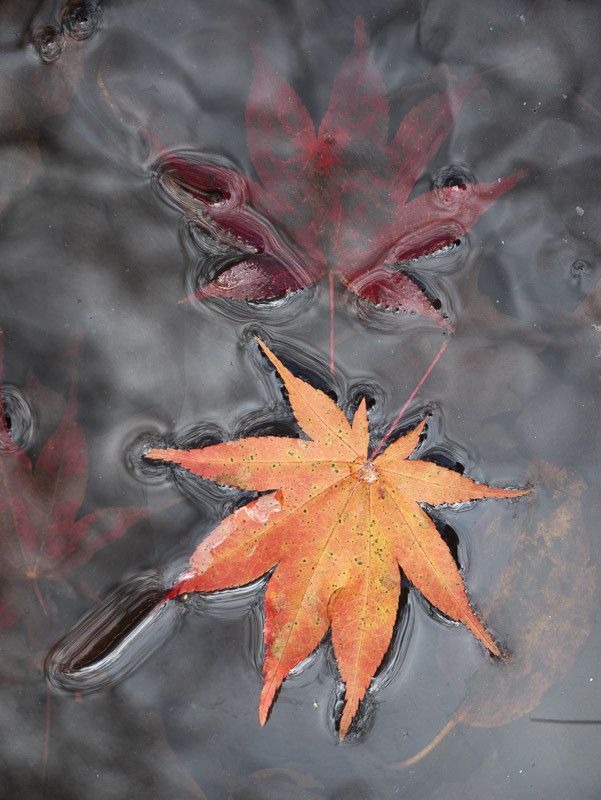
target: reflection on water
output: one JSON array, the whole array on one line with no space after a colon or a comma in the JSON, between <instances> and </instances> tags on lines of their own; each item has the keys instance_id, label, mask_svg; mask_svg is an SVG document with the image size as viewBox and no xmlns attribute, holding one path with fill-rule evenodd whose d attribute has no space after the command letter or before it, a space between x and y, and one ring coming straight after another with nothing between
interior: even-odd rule
<instances>
[{"instance_id":1,"label":"reflection on water","mask_svg":"<svg viewBox=\"0 0 601 800\"><path fill-rule=\"evenodd\" d=\"M77 547L69 556L74 567L35 580L11 567L0 584L3 797L86 797L285 798L463 800L599 796L597 720L601 718L598 604L598 410L601 339L598 149L601 103L596 54L601 19L593 3L555 0L542 4L461 0L298 4L134 1L127 3L5 1L0 8L0 125L1 325L5 338L2 395L8 433L33 462L37 496L50 504L55 490L40 454L63 418L73 369L65 352L81 333L76 416L89 456L87 482L78 495L78 519L107 508L163 504L185 495L168 513L148 516L85 561ZM172 176L168 153L234 169L254 187L259 180L247 138L246 106L254 73L253 45L297 94L315 131L326 115L336 79L353 46L356 14L362 15L389 108L387 142L353 151L354 164L384 170L383 151L409 112L429 97L480 75L436 153L417 176L410 200L434 189L455 208L442 239L428 227L397 240L398 271L407 275L454 328L448 348L399 423L399 431L430 413L421 455L495 486L537 485L529 502L437 509L436 522L462 569L471 600L513 655L508 664L494 664L467 631L441 617L405 582L395 636L347 743L339 744L335 726L343 691L329 638L286 679L267 725L260 729L256 710L262 677L263 581L229 592L160 604L199 540L250 496L142 460L151 446L197 446L249 435L299 435L279 381L249 343L258 333L297 374L334 397L348 416L366 395L374 441L383 435L439 350L443 332L434 319L388 310L334 282L332 304L329 283L295 238L267 207L242 219L198 214L203 202ZM179 303L245 257L259 259L267 241L270 256L295 267L298 287L276 299L215 296ZM525 168L532 170L462 234L452 225L473 187ZM427 746L452 721L452 732L409 770L398 765ZM5 523L0 565L15 548ZM311 225L303 195L294 198L293 211ZM64 495L58 515L72 513L73 497ZM259 274L280 274L270 260ZM88 556L101 532L91 528ZM335 371L329 369L332 329Z\"/></svg>"}]
</instances>

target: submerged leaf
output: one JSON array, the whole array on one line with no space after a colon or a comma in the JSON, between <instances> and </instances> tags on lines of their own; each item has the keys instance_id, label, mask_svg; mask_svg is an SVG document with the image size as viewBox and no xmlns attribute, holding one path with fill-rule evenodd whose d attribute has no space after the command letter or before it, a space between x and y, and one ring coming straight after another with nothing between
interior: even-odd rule
<instances>
[{"instance_id":1,"label":"submerged leaf","mask_svg":"<svg viewBox=\"0 0 601 800\"><path fill-rule=\"evenodd\" d=\"M0 499L0 572L5 585L11 584L10 597L0 609L0 633L18 620L27 606L23 601L22 589L32 587L43 606L38 579L58 576L63 570L84 564L98 550L123 535L130 526L149 514L147 506L105 508L78 518L78 513L83 503L88 477L88 455L84 435L77 421L77 380L72 379L67 405L61 421L53 435L48 439L35 463L12 439L7 423L2 395L2 375L3 333L0 328L0 478L4 487ZM77 353L72 353L72 360L77 363Z\"/></svg>"},{"instance_id":2,"label":"submerged leaf","mask_svg":"<svg viewBox=\"0 0 601 800\"><path fill-rule=\"evenodd\" d=\"M457 714L458 721L472 726L489 727L501 725L529 714L540 702L545 692L567 675L574 663L577 653L589 635L594 615L598 607L597 571L592 560L590 542L575 533L586 526L582 519L586 512L593 518L598 512L597 490L588 492L585 484L564 470L542 463L536 465L540 474L541 489L550 495L551 516L538 522L534 521L523 531L514 548L511 560L501 578L500 588L486 615L507 629L507 610L514 610L513 618L520 622L508 631L513 656L501 674L495 674L483 667L469 681L465 700Z\"/></svg>"},{"instance_id":3,"label":"submerged leaf","mask_svg":"<svg viewBox=\"0 0 601 800\"><path fill-rule=\"evenodd\" d=\"M388 141L389 105L382 77L371 55L363 21L357 20L354 49L341 66L333 86L330 103L317 131L308 111L292 86L275 72L260 51L255 50L255 72L246 109L247 144L260 183L253 183L236 173L235 202L201 194L216 167L169 153L163 155L173 184L165 189L189 214L213 225L211 236L222 242L243 218L252 219L257 237L232 242L234 258L238 250L238 263L230 265L188 299L218 297L252 300L275 299L317 281L330 270L351 291L374 305L429 317L446 328L452 327L410 275L411 261L453 244L467 232L496 199L515 186L525 173L523 169L495 182L442 186L409 200L413 187L452 129L454 119L470 91L481 80L477 75L461 85L422 101L405 117L392 141ZM256 244L260 238L260 253L249 262L243 245Z\"/></svg>"},{"instance_id":4,"label":"submerged leaf","mask_svg":"<svg viewBox=\"0 0 601 800\"><path fill-rule=\"evenodd\" d=\"M469 726L490 728L504 725L528 715L538 706L548 690L565 678L574 665L578 652L589 636L598 606L598 579L589 541L578 532L598 518L598 490L590 488L573 474L543 462L532 465L538 477L540 502L548 503L549 513L544 519L533 518L515 542L509 562L501 575L498 590L486 609L486 618L503 630L512 653L500 671L492 664L482 664L466 684L465 699L450 720L424 748L410 758L390 766L397 769L409 768L433 751L451 730L459 723ZM487 531L490 537L499 537L499 520L494 518Z\"/></svg>"}]
</instances>

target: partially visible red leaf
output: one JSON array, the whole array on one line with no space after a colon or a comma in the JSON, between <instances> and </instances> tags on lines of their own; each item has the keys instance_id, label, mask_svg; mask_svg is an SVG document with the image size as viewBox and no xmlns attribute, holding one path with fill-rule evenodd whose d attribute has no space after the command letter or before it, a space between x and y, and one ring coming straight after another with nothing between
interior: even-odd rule
<instances>
[{"instance_id":1,"label":"partially visible red leaf","mask_svg":"<svg viewBox=\"0 0 601 800\"><path fill-rule=\"evenodd\" d=\"M88 476L88 458L85 438L77 420L77 386L75 376L71 383L68 402L61 423L44 446L35 464L26 453L13 442L6 424L2 399L2 372L3 334L0 328L0 478L4 489L0 496L0 575L5 585L10 581L12 594L0 609L0 634L17 621L26 607L23 598L23 587L32 586L41 602L37 579L59 576L63 570L85 563L98 549L124 534L128 527L149 514L147 506L105 508L76 519L86 491ZM77 363L77 353L73 352L70 359ZM179 502L179 498L162 506Z\"/></svg>"},{"instance_id":2,"label":"partially visible red leaf","mask_svg":"<svg viewBox=\"0 0 601 800\"><path fill-rule=\"evenodd\" d=\"M420 257L432 254L452 244L464 236L485 210L500 196L515 186L518 180L526 174L526 170L520 170L512 175L492 183L467 184L431 190L402 207L399 214L405 229L402 237L382 256L380 265L366 270L363 264L352 271L341 268L337 275L347 288L373 304L393 310L406 311L432 318L443 327L451 328L447 319L436 310L425 294L407 273L392 267L400 262L409 262ZM395 228L391 225L391 235Z\"/></svg>"},{"instance_id":3,"label":"partially visible red leaf","mask_svg":"<svg viewBox=\"0 0 601 800\"><path fill-rule=\"evenodd\" d=\"M288 82L277 74L258 49L254 49L255 73L246 109L247 143L255 169L265 191L280 200L279 211L284 214L298 214L298 207L308 203L311 193L311 176L307 171L316 143L315 126L307 110L298 95ZM274 105L278 112L274 116ZM256 194L261 191L257 186Z\"/></svg>"},{"instance_id":4,"label":"partially visible red leaf","mask_svg":"<svg viewBox=\"0 0 601 800\"><path fill-rule=\"evenodd\" d=\"M184 302L194 298L201 299L212 297L226 297L238 300L262 300L268 298L282 297L286 294L302 288L306 285L301 278L282 263L267 255L248 258L223 271L220 275L204 287L198 290L194 294L180 302Z\"/></svg>"},{"instance_id":5,"label":"partially visible red leaf","mask_svg":"<svg viewBox=\"0 0 601 800\"><path fill-rule=\"evenodd\" d=\"M401 184L406 192L402 202L405 202L414 184L447 137L458 114L467 96L480 80L480 76L474 76L459 86L431 96L414 107L403 119L389 149L390 157L400 169L397 175L397 183Z\"/></svg>"},{"instance_id":6,"label":"partially visible red leaf","mask_svg":"<svg viewBox=\"0 0 601 800\"><path fill-rule=\"evenodd\" d=\"M391 240L394 231L402 231L402 235L396 241L384 260L389 263L411 260L438 250L464 235L471 229L478 219L497 199L515 186L519 180L527 174L528 169L523 169L495 182L470 184L433 189L399 208L396 217L389 227ZM393 195L393 203L401 198Z\"/></svg>"},{"instance_id":7,"label":"partially visible red leaf","mask_svg":"<svg viewBox=\"0 0 601 800\"><path fill-rule=\"evenodd\" d=\"M340 279L349 290L371 303L386 309L418 314L429 317L444 327L451 328L450 324L433 306L419 286L406 274L398 270L389 269L384 265L373 270L367 275L361 269L351 275L339 274Z\"/></svg>"},{"instance_id":8,"label":"partially visible red leaf","mask_svg":"<svg viewBox=\"0 0 601 800\"><path fill-rule=\"evenodd\" d=\"M239 256L240 260L226 269L205 287L184 300L211 297L227 297L235 299L256 300L280 297L312 283L325 273L325 263L315 265L303 258L302 251L293 248L281 237L270 223L249 204L250 183L239 173L220 164L208 164L182 157L161 147L162 161L157 168L158 181L168 196L186 210L194 219L201 231L227 253ZM151 136L154 145L159 143Z\"/></svg>"},{"instance_id":9,"label":"partially visible red leaf","mask_svg":"<svg viewBox=\"0 0 601 800\"><path fill-rule=\"evenodd\" d=\"M386 89L381 75L369 50L369 43L363 20L358 19L356 25L354 49L342 64L334 83L329 106L319 128L318 139L322 154L322 167L325 160L324 155L330 150L329 143L336 141L336 150L344 149L349 143L363 143L372 148L384 149L388 140L389 114L389 106Z\"/></svg>"}]
</instances>

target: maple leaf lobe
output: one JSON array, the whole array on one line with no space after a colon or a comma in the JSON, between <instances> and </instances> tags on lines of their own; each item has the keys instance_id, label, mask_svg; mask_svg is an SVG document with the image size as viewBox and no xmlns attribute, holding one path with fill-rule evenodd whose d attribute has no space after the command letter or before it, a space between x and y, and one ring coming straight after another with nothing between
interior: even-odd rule
<instances>
[{"instance_id":1,"label":"maple leaf lobe","mask_svg":"<svg viewBox=\"0 0 601 800\"><path fill-rule=\"evenodd\" d=\"M216 527L194 552L189 569L168 596L196 591L210 592L250 583L273 570L265 593L265 678L260 704L260 720L264 723L278 688L290 670L314 650L330 627L339 668L346 687L345 706L340 725L341 736L345 735L374 674L388 649L397 612L401 569L430 602L452 618L463 623L497 657L500 651L470 606L461 575L445 542L419 503L438 504L523 495L526 491L491 488L433 463L410 458L418 444L426 419L374 458L368 460L368 425L365 401L361 402L351 425L336 404L323 393L293 375L259 339L259 345L280 374L299 425L311 440L278 437L252 437L196 450L151 450L147 457L177 463L206 478L242 488L270 492L234 512Z\"/></svg>"}]
</instances>

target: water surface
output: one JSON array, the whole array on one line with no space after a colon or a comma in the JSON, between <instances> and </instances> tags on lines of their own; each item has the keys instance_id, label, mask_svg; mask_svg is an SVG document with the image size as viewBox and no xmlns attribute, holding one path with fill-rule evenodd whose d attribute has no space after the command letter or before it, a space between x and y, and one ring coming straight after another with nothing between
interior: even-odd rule
<instances>
[{"instance_id":1,"label":"water surface","mask_svg":"<svg viewBox=\"0 0 601 800\"><path fill-rule=\"evenodd\" d=\"M77 377L77 417L90 455L81 517L108 506L147 506L156 511L74 568L42 575L35 590L15 567L1 586L3 602L18 596L20 619L0 636L3 796L59 798L309 798L454 800L599 797L600 631L597 619L599 442L599 137L601 93L597 56L601 17L591 2L465 2L243 2L15 3L5 0L0 13L1 324L5 332L4 389L13 438L35 460L64 415L71 382ZM457 553L472 600L515 657L513 673L491 663L469 631L444 619L406 584L392 653L347 742L339 743L335 725L341 689L329 641L285 684L264 729L258 723L263 583L222 598L195 598L173 622L173 635L133 673L93 694L49 689L42 668L49 649L82 618L143 576L169 585L202 537L241 501L239 493L140 465L145 445L206 443L243 435L297 430L277 380L252 345L251 333L259 330L293 371L336 395L347 413L367 394L374 437L382 436L423 374L446 334L432 321L370 308L334 287L335 376L330 375L330 297L328 280L273 305L215 300L178 305L207 262L183 211L162 192L152 171L159 155L147 133L173 150L210 156L257 180L246 142L245 109L253 73L252 43L295 88L317 126L327 108L335 76L352 48L356 15L364 17L373 55L391 100L391 135L413 105L453 81L484 74L414 191L427 191L443 169L460 164L479 181L493 181L521 167L532 168L527 177L484 214L456 249L422 272L422 286L441 301L456 327L446 352L406 413L406 426L431 413L423 454L493 486L536 486L528 502L482 502L436 513L438 526ZM458 713L461 720L430 754L407 769L398 766L428 744ZM3 536L5 554L16 546Z\"/></svg>"}]
</instances>

